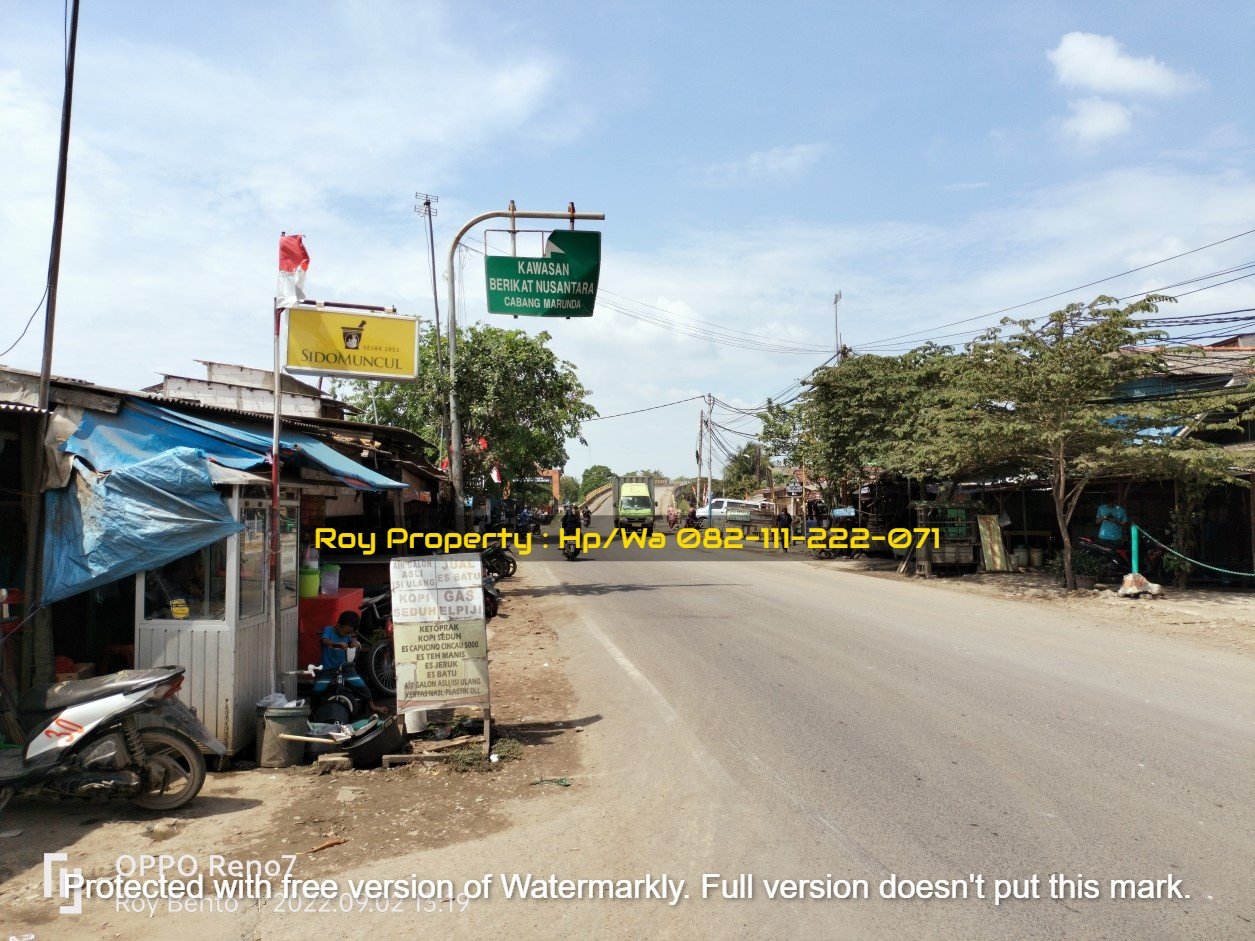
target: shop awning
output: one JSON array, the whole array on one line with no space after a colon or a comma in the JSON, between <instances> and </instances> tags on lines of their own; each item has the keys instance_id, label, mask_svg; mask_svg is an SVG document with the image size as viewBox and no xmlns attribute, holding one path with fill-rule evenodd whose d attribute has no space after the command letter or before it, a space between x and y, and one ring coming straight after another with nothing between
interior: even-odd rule
<instances>
[{"instance_id":1,"label":"shop awning","mask_svg":"<svg viewBox=\"0 0 1255 941\"><path fill-rule=\"evenodd\" d=\"M46 491L43 603L49 603L177 559L242 529L232 517L215 484L210 468L215 465L237 474L269 465L270 429L203 418L138 399L127 398L116 414L85 409L76 430L66 440L62 450L74 457L74 472L67 487ZM405 489L407 485L389 479L343 455L312 435L285 429L280 436L282 462L318 468L359 491Z\"/></svg>"},{"instance_id":2,"label":"shop awning","mask_svg":"<svg viewBox=\"0 0 1255 941\"><path fill-rule=\"evenodd\" d=\"M116 414L86 411L78 429L66 442L64 450L83 459L99 472L130 465L175 447L200 449L210 461L226 467L247 471L267 465L271 443L270 430L239 423L210 419L139 399L127 399ZM405 484L388 478L345 456L312 435L283 428L280 439L282 461L316 467L327 472L354 489L375 491L407 488Z\"/></svg>"},{"instance_id":3,"label":"shop awning","mask_svg":"<svg viewBox=\"0 0 1255 941\"><path fill-rule=\"evenodd\" d=\"M68 486L45 493L46 519L41 602L50 603L111 582L146 569L159 567L241 530L211 480L204 454L188 448L175 448L109 473L97 473L77 461Z\"/></svg>"}]
</instances>

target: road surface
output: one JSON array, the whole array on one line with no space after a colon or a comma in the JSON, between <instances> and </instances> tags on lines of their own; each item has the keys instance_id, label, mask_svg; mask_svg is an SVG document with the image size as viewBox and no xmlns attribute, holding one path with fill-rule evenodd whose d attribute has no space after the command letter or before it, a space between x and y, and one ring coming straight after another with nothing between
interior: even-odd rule
<instances>
[{"instance_id":1,"label":"road surface","mask_svg":"<svg viewBox=\"0 0 1255 941\"><path fill-rule=\"evenodd\" d=\"M1006 601L817 567L799 559L773 563L758 557L664 563L599 561L596 551L568 564L552 549L524 560L528 584L506 589L544 599L561 640L553 666L563 665L577 692L567 715L584 745L584 764L552 798L505 807L515 825L478 840L382 860L342 878L437 877L464 880L527 874L546 879L684 879L673 899L507 901L499 891L460 914L426 914L422 923L375 915L318 916L324 928L400 938L419 930L436 937L987 938L1252 938L1255 870L1255 660L1240 654L1090 622L1051 604ZM870 898L787 900L767 898L769 880L812 880L839 895L866 879ZM880 899L883 882L895 876L974 896L963 899ZM1116 901L1108 899L1112 879L1153 880L1182 898ZM311 922L268 914L246 923L253 936L306 938ZM1100 899L1051 898L1051 874L1095 880ZM730 899L741 875L749 875L754 898ZM1014 896L995 904L996 879Z\"/></svg>"},{"instance_id":2,"label":"road surface","mask_svg":"<svg viewBox=\"0 0 1255 941\"><path fill-rule=\"evenodd\" d=\"M516 833L488 852L494 864L581 877L668 872L687 879L689 898L672 907L657 903L561 903L502 926L706 935L1016 938L1252 937L1255 875L1255 663L1239 655L1086 623L1050 607L957 594L928 586L819 569L798 561L598 562L594 554L576 563L546 562L557 593L571 600L566 637L572 675L589 716L590 780L598 798L555 831L564 836L547 846ZM877 901L879 882L895 873L908 879L965 880L983 874L989 896L995 879L1016 879L1013 891L1049 896L1051 874L1096 880L1107 897L1112 879L1180 879L1181 900ZM762 879L829 877L870 880L869 901L771 901L762 896ZM702 873L753 873L758 889L752 901L700 900Z\"/></svg>"}]
</instances>

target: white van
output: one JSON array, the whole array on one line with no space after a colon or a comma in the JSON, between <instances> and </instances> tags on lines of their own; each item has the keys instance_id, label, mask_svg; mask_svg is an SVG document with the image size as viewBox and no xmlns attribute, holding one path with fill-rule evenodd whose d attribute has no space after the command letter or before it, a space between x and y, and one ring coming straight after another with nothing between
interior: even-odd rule
<instances>
[{"instance_id":1,"label":"white van","mask_svg":"<svg viewBox=\"0 0 1255 941\"><path fill-rule=\"evenodd\" d=\"M712 525L717 528L722 528L728 525L745 526L751 523L754 513L761 510L761 504L757 502L715 497L713 501L695 511L698 527L703 528Z\"/></svg>"}]
</instances>

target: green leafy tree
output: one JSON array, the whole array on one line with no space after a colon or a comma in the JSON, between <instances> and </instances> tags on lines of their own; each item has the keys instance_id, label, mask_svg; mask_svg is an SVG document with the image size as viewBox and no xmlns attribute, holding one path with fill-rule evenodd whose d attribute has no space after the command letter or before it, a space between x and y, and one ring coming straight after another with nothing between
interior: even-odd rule
<instances>
[{"instance_id":1,"label":"green leafy tree","mask_svg":"<svg viewBox=\"0 0 1255 941\"><path fill-rule=\"evenodd\" d=\"M562 475L560 482L560 489L561 499L563 503L575 503L580 500L581 492L580 482L572 476L568 475Z\"/></svg>"},{"instance_id":2,"label":"green leafy tree","mask_svg":"<svg viewBox=\"0 0 1255 941\"><path fill-rule=\"evenodd\" d=\"M770 485L772 473L770 461L763 446L755 442L746 444L731 457L725 466L723 477L727 491L731 495L742 497L762 487Z\"/></svg>"},{"instance_id":3,"label":"green leafy tree","mask_svg":"<svg viewBox=\"0 0 1255 941\"><path fill-rule=\"evenodd\" d=\"M1231 408L1222 394L1213 401L1131 394L1151 378L1166 373L1157 343L1164 335L1148 327L1145 319L1171 298L1150 296L1121 308L1116 298L1101 296L1089 304L1073 304L1048 316L1044 321L1008 321L969 344L962 376L967 399L958 398L924 416L938 431L934 454L950 466L1016 467L1049 482L1063 547L1063 572L1067 588L1076 588L1069 528L1084 490L1095 477L1132 472L1144 476L1187 474L1215 480L1229 476L1214 445L1153 432L1170 425L1198 425L1200 412Z\"/></svg>"},{"instance_id":4,"label":"green leafy tree","mask_svg":"<svg viewBox=\"0 0 1255 941\"><path fill-rule=\"evenodd\" d=\"M548 346L551 336L546 331L535 335L478 324L458 330L457 369L457 396L464 440L464 479L486 478L495 464L506 480L535 476L537 468L563 466L568 460L564 442L573 438L582 442L580 424L596 414L572 363L559 359ZM436 331L429 326L420 336L419 375L414 382L405 383L353 381L347 384L347 400L360 409L365 420L408 428L432 441L438 441L447 408L449 379L436 365ZM479 447L480 438L487 442L487 449ZM444 357L449 352L442 342Z\"/></svg>"},{"instance_id":5,"label":"green leafy tree","mask_svg":"<svg viewBox=\"0 0 1255 941\"><path fill-rule=\"evenodd\" d=\"M585 470L582 476L580 486L581 493L586 495L592 491L611 482L614 473L608 466L599 464L591 466Z\"/></svg>"}]
</instances>

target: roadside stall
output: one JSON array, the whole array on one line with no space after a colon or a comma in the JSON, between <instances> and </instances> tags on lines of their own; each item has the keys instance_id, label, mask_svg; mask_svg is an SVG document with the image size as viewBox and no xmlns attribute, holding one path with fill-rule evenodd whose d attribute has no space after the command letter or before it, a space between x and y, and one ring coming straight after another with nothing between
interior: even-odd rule
<instances>
[{"instance_id":1,"label":"roadside stall","mask_svg":"<svg viewBox=\"0 0 1255 941\"><path fill-rule=\"evenodd\" d=\"M930 536L916 552L916 575L930 576L938 568L959 572L972 571L979 565L978 547L980 543L976 514L978 509L974 504L932 501L917 501L911 504L915 516L914 527L936 529L936 538Z\"/></svg>"},{"instance_id":2,"label":"roadside stall","mask_svg":"<svg viewBox=\"0 0 1255 941\"><path fill-rule=\"evenodd\" d=\"M276 688L277 678L297 669L299 544L302 491L397 490L406 487L342 455L314 435L285 428L281 440L280 530L277 591L271 581L269 525L270 480L255 470L265 466L269 442L265 428L218 414L226 410L166 407L144 399L126 398L116 413L84 411L61 448L73 465L69 486L48 492L44 603L53 602L132 575L135 584L134 641L127 660L137 668L176 663L187 668L187 680L179 695L233 754L251 744L255 728L254 704ZM295 693L294 680L287 680L285 693Z\"/></svg>"}]
</instances>

